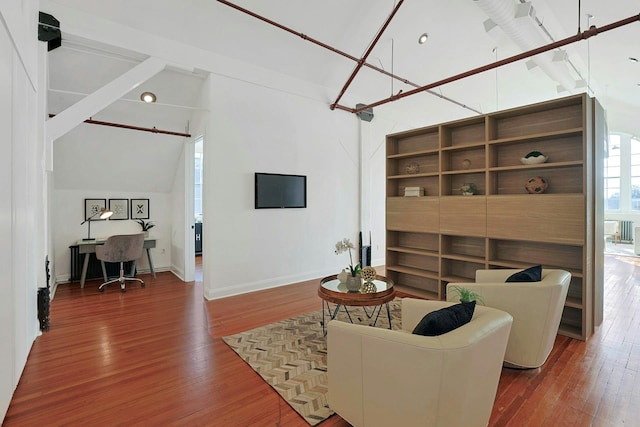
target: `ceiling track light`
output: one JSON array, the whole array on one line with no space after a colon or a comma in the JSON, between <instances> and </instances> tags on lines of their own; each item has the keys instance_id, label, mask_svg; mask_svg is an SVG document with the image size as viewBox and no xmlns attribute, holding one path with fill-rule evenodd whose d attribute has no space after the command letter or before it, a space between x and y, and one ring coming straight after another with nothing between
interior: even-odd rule
<instances>
[{"instance_id":1,"label":"ceiling track light","mask_svg":"<svg viewBox=\"0 0 640 427\"><path fill-rule=\"evenodd\" d=\"M155 103L157 98L155 94L151 92L144 92L140 95L140 99L144 102L149 103Z\"/></svg>"}]
</instances>

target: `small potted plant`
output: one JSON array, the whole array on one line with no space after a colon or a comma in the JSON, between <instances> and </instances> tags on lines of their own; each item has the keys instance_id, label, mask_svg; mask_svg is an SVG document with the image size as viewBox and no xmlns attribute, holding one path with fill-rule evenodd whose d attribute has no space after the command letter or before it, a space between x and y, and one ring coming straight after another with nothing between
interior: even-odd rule
<instances>
[{"instance_id":1,"label":"small potted plant","mask_svg":"<svg viewBox=\"0 0 640 427\"><path fill-rule=\"evenodd\" d=\"M474 183L464 183L460 188L462 195L472 195L476 192L476 187Z\"/></svg>"},{"instance_id":2,"label":"small potted plant","mask_svg":"<svg viewBox=\"0 0 640 427\"><path fill-rule=\"evenodd\" d=\"M151 222L153 221L145 221L142 219L137 219L136 221L140 226L145 235L145 237L149 237L149 230L154 227L156 226Z\"/></svg>"},{"instance_id":3,"label":"small potted plant","mask_svg":"<svg viewBox=\"0 0 640 427\"><path fill-rule=\"evenodd\" d=\"M348 251L350 259L349 270L347 275L346 282L347 289L351 292L358 292L362 284L362 280L360 276L360 272L362 271L358 262L354 267L352 258L351 249L355 249L355 245L346 238L342 240L337 242L335 246L335 253L338 254Z\"/></svg>"},{"instance_id":4,"label":"small potted plant","mask_svg":"<svg viewBox=\"0 0 640 427\"><path fill-rule=\"evenodd\" d=\"M458 296L461 303L465 303L473 301L476 301L477 303L484 304L484 300L483 300L482 296L470 289L459 286L452 286L452 290L457 293Z\"/></svg>"}]
</instances>

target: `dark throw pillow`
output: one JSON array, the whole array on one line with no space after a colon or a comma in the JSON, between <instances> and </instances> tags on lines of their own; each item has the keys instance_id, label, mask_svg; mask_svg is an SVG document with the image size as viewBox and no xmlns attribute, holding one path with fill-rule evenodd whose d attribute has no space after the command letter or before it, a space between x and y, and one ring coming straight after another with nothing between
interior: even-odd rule
<instances>
[{"instance_id":1,"label":"dark throw pillow","mask_svg":"<svg viewBox=\"0 0 640 427\"><path fill-rule=\"evenodd\" d=\"M541 281L541 277L542 267L541 265L537 265L518 272L513 274L507 278L506 282L537 282Z\"/></svg>"},{"instance_id":2,"label":"dark throw pillow","mask_svg":"<svg viewBox=\"0 0 640 427\"><path fill-rule=\"evenodd\" d=\"M436 336L444 334L453 330L467 323L469 323L473 315L476 304L476 301L471 301L450 306L431 312L425 315L414 329L413 334L428 336Z\"/></svg>"}]
</instances>

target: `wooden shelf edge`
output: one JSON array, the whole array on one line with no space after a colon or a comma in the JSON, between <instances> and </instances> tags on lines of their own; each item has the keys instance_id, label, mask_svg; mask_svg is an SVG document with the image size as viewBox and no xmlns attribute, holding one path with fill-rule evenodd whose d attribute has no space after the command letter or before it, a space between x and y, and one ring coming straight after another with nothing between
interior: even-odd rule
<instances>
[{"instance_id":1,"label":"wooden shelf edge","mask_svg":"<svg viewBox=\"0 0 640 427\"><path fill-rule=\"evenodd\" d=\"M470 262L478 264L482 264L484 266L485 262L485 258L483 257L477 257L464 255L452 254L442 254L441 257L443 259L452 260L456 260L461 261Z\"/></svg>"},{"instance_id":2,"label":"wooden shelf edge","mask_svg":"<svg viewBox=\"0 0 640 427\"><path fill-rule=\"evenodd\" d=\"M452 275L446 275L448 276L443 276L442 275L441 280L449 283L473 283L475 279L474 278L470 278Z\"/></svg>"},{"instance_id":3,"label":"wooden shelf edge","mask_svg":"<svg viewBox=\"0 0 640 427\"><path fill-rule=\"evenodd\" d=\"M389 251L414 254L426 256L431 257L438 257L439 253L438 251L415 248L396 246L391 246L387 247L388 252Z\"/></svg>"},{"instance_id":4,"label":"wooden shelf edge","mask_svg":"<svg viewBox=\"0 0 640 427\"><path fill-rule=\"evenodd\" d=\"M403 179L414 178L423 178L434 177L438 177L439 173L437 172L430 172L428 173L407 174L399 175L391 175L386 178L389 180Z\"/></svg>"},{"instance_id":5,"label":"wooden shelf edge","mask_svg":"<svg viewBox=\"0 0 640 427\"><path fill-rule=\"evenodd\" d=\"M386 266L387 271L392 271L400 273L408 274L420 277L432 279L437 280L439 276L436 272L409 267L394 265Z\"/></svg>"},{"instance_id":6,"label":"wooden shelf edge","mask_svg":"<svg viewBox=\"0 0 640 427\"><path fill-rule=\"evenodd\" d=\"M457 175L468 174L485 173L486 169L484 168L480 168L476 169L468 169L466 170L462 169L460 170L442 171L441 175Z\"/></svg>"},{"instance_id":7,"label":"wooden shelf edge","mask_svg":"<svg viewBox=\"0 0 640 427\"><path fill-rule=\"evenodd\" d=\"M426 299L435 300L440 300L439 296L437 292L430 291L401 284L394 284L394 287L398 293L399 292Z\"/></svg>"},{"instance_id":8,"label":"wooden shelf edge","mask_svg":"<svg viewBox=\"0 0 640 427\"><path fill-rule=\"evenodd\" d=\"M475 141L477 142L466 143L458 145L448 146L444 146L440 149L444 152L449 151L463 150L473 148L484 148L486 144L486 141Z\"/></svg>"},{"instance_id":9,"label":"wooden shelf edge","mask_svg":"<svg viewBox=\"0 0 640 427\"><path fill-rule=\"evenodd\" d=\"M569 337L570 338L586 341L586 339L583 335L581 331L581 328L573 326L563 325L561 324L558 330L558 334Z\"/></svg>"},{"instance_id":10,"label":"wooden shelf edge","mask_svg":"<svg viewBox=\"0 0 640 427\"><path fill-rule=\"evenodd\" d=\"M403 153L392 154L387 156L387 159L392 160L407 158L418 157L425 155L435 155L439 154L439 148L434 149L420 150L419 151Z\"/></svg>"},{"instance_id":11,"label":"wooden shelf edge","mask_svg":"<svg viewBox=\"0 0 640 427\"><path fill-rule=\"evenodd\" d=\"M582 310L584 309L583 305L580 299L567 297L565 304L566 307L569 307Z\"/></svg>"},{"instance_id":12,"label":"wooden shelf edge","mask_svg":"<svg viewBox=\"0 0 640 427\"><path fill-rule=\"evenodd\" d=\"M492 167L488 168L488 172L499 172L503 171L524 170L536 169L555 168L562 168L579 166L583 166L584 162L580 160L573 161L557 162L544 163L529 165L521 164L517 165L503 166Z\"/></svg>"}]
</instances>

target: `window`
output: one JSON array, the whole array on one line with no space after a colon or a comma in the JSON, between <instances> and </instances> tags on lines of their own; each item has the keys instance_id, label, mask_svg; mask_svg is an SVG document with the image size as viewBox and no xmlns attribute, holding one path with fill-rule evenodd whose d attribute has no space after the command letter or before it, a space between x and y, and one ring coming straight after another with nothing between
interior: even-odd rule
<instances>
[{"instance_id":1,"label":"window","mask_svg":"<svg viewBox=\"0 0 640 427\"><path fill-rule=\"evenodd\" d=\"M605 181L605 210L620 210L621 180L621 166L620 162L621 158L621 148L620 135L611 134L613 135L609 135L608 150L608 158L605 159L605 169L604 173Z\"/></svg>"},{"instance_id":2,"label":"window","mask_svg":"<svg viewBox=\"0 0 640 427\"><path fill-rule=\"evenodd\" d=\"M640 211L640 141L632 138L630 139L631 163L631 190L630 194L631 200L631 211Z\"/></svg>"}]
</instances>

